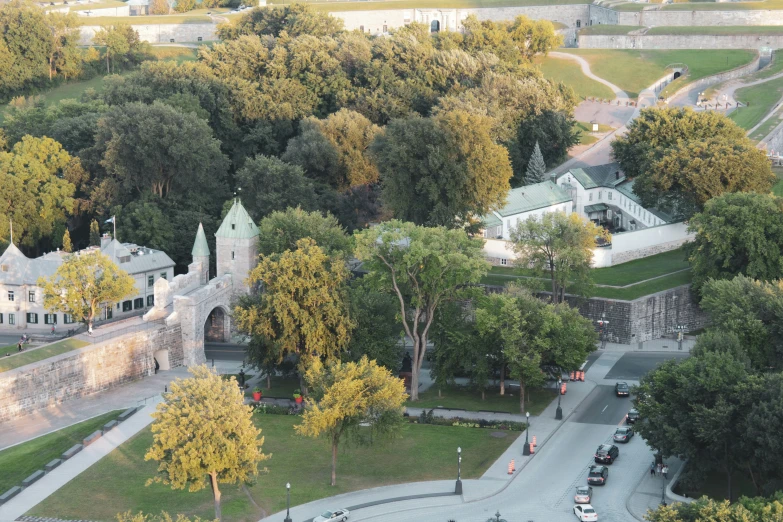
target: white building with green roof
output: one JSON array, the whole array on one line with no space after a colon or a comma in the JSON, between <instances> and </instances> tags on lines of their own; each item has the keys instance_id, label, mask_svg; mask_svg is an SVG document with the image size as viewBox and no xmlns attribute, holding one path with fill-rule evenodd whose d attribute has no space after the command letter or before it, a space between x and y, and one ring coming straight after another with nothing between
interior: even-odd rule
<instances>
[{"instance_id":1,"label":"white building with green roof","mask_svg":"<svg viewBox=\"0 0 783 522\"><path fill-rule=\"evenodd\" d=\"M572 198L569 193L550 181L546 181L541 183L533 184L513 189L508 194L505 206L498 210L493 211L482 218L484 225L484 237L509 240L510 236L510 230L519 223L533 216L539 217L545 213L559 211L570 214L572 210Z\"/></svg>"}]
</instances>

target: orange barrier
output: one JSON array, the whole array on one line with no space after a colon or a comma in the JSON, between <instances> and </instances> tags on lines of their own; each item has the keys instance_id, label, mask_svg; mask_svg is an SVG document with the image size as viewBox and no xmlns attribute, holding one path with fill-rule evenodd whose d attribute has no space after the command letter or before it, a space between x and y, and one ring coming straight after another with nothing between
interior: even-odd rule
<instances>
[{"instance_id":1,"label":"orange barrier","mask_svg":"<svg viewBox=\"0 0 783 522\"><path fill-rule=\"evenodd\" d=\"M530 444L530 454L534 454L535 453L534 446L531 442Z\"/></svg>"},{"instance_id":2,"label":"orange barrier","mask_svg":"<svg viewBox=\"0 0 783 522\"><path fill-rule=\"evenodd\" d=\"M570 379L571 381L575 380L575 376L576 372L575 371L571 371L570 374Z\"/></svg>"},{"instance_id":3,"label":"orange barrier","mask_svg":"<svg viewBox=\"0 0 783 522\"><path fill-rule=\"evenodd\" d=\"M560 392L561 395L565 395L566 393L567 388L566 387L566 383L562 383L561 385Z\"/></svg>"},{"instance_id":4,"label":"orange barrier","mask_svg":"<svg viewBox=\"0 0 783 522\"><path fill-rule=\"evenodd\" d=\"M515 470L514 461L513 459L512 459L509 464L508 469L508 473L509 475L513 474Z\"/></svg>"},{"instance_id":5,"label":"orange barrier","mask_svg":"<svg viewBox=\"0 0 783 522\"><path fill-rule=\"evenodd\" d=\"M537 445L537 440L535 435L534 434L532 443L533 447L536 447Z\"/></svg>"}]
</instances>

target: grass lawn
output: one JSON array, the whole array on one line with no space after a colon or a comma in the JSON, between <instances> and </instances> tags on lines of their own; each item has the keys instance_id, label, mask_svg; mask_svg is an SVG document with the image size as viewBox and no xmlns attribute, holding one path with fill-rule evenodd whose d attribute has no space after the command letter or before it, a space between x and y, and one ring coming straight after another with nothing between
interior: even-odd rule
<instances>
[{"instance_id":1,"label":"grass lawn","mask_svg":"<svg viewBox=\"0 0 783 522\"><path fill-rule=\"evenodd\" d=\"M739 10L770 10L783 9L783 0L765 0L767 1L747 2L703 2L677 3L669 4L662 6L662 10L683 10L687 11L702 10L716 10L720 11Z\"/></svg>"},{"instance_id":2,"label":"grass lawn","mask_svg":"<svg viewBox=\"0 0 783 522\"><path fill-rule=\"evenodd\" d=\"M271 388L267 389L267 382L266 378L262 378L260 384L257 385L261 387L263 397L274 398L284 398L291 399L295 390L300 388L300 383L298 377L285 377L273 376L271 379ZM247 390L247 395L252 395L252 388Z\"/></svg>"},{"instance_id":3,"label":"grass lawn","mask_svg":"<svg viewBox=\"0 0 783 522\"><path fill-rule=\"evenodd\" d=\"M438 407L460 409L476 412L482 410L493 411L516 414L520 414L518 387L510 388L506 387L506 395L499 395L499 387L488 387L483 401L479 392L464 386L443 387L440 398L437 387L433 385L430 389L420 393L419 400L414 402L409 401L405 404L411 407L428 409ZM539 415L551 402L557 396L555 389L543 389L535 388L527 391L526 409L533 415Z\"/></svg>"},{"instance_id":4,"label":"grass lawn","mask_svg":"<svg viewBox=\"0 0 783 522\"><path fill-rule=\"evenodd\" d=\"M659 26L650 28L646 34L651 35L726 35L747 34L770 35L778 35L783 33L783 26Z\"/></svg>"},{"instance_id":5,"label":"grass lawn","mask_svg":"<svg viewBox=\"0 0 783 522\"><path fill-rule=\"evenodd\" d=\"M648 5L648 4L637 2L630 2L628 3L618 4L611 7L612 10L621 11L631 11L636 12L644 10L644 7Z\"/></svg>"},{"instance_id":6,"label":"grass lawn","mask_svg":"<svg viewBox=\"0 0 783 522\"><path fill-rule=\"evenodd\" d=\"M0 491L4 492L16 485L21 485L22 481L36 470L41 469L53 459L59 458L61 454L101 427L107 422L116 418L122 411L116 410L99 416L24 443L0 451L0 467L3 471L0 475Z\"/></svg>"},{"instance_id":7,"label":"grass lawn","mask_svg":"<svg viewBox=\"0 0 783 522\"><path fill-rule=\"evenodd\" d=\"M759 141L763 139L773 131L783 120L783 104L775 110L775 114L765 121L749 136L752 140Z\"/></svg>"},{"instance_id":8,"label":"grass lawn","mask_svg":"<svg viewBox=\"0 0 783 522\"><path fill-rule=\"evenodd\" d=\"M783 78L777 78L757 85L738 89L735 93L735 98L745 104L749 104L749 106L740 108L732 112L729 116L736 123L745 130L749 130L760 122L780 101L783 96Z\"/></svg>"},{"instance_id":9,"label":"grass lawn","mask_svg":"<svg viewBox=\"0 0 783 522\"><path fill-rule=\"evenodd\" d=\"M416 0L399 0L350 2L316 1L307 1L316 9L333 12L346 11L424 8L468 8L505 7L539 5L546 5L547 1L537 0ZM590 0L558 0L556 4L588 4ZM267 5L281 5L295 3L293 0L270 0Z\"/></svg>"},{"instance_id":10,"label":"grass lawn","mask_svg":"<svg viewBox=\"0 0 783 522\"><path fill-rule=\"evenodd\" d=\"M548 79L555 81L559 81L571 87L580 98L595 97L605 99L614 99L615 96L612 90L606 86L596 81L585 76L582 72L579 64L573 61L566 59L561 59L548 56L538 61L539 66L544 76Z\"/></svg>"},{"instance_id":11,"label":"grass lawn","mask_svg":"<svg viewBox=\"0 0 783 522\"><path fill-rule=\"evenodd\" d=\"M598 137L592 134L592 125L589 123L576 121L574 124L574 128L580 131L579 140L579 144L584 145L589 145L598 141ZM615 129L607 125L599 124L598 129L598 133L606 133Z\"/></svg>"},{"instance_id":12,"label":"grass lawn","mask_svg":"<svg viewBox=\"0 0 783 522\"><path fill-rule=\"evenodd\" d=\"M69 338L35 349L28 349L22 353L12 352L12 357L3 357L0 360L0 372L4 372L10 370L55 356L87 346L89 343L73 338ZM14 344L13 349L17 350Z\"/></svg>"},{"instance_id":13,"label":"grass lawn","mask_svg":"<svg viewBox=\"0 0 783 522\"><path fill-rule=\"evenodd\" d=\"M746 50L615 50L579 49L564 49L561 51L572 53L583 57L590 63L592 72L616 85L633 97L637 97L639 92L648 87L663 76L666 66L676 63L686 63L690 70L686 78L681 78L671 83L663 92L673 92L686 84L704 77L749 63L754 58L755 52Z\"/></svg>"},{"instance_id":14,"label":"grass lawn","mask_svg":"<svg viewBox=\"0 0 783 522\"><path fill-rule=\"evenodd\" d=\"M773 52L771 62L762 70L749 76L745 77L744 81L751 81L753 80L767 78L777 74L783 71L783 57L777 52Z\"/></svg>"},{"instance_id":15,"label":"grass lawn","mask_svg":"<svg viewBox=\"0 0 783 522\"><path fill-rule=\"evenodd\" d=\"M685 257L683 248L674 250L604 268L598 268L593 271L593 279L596 284L623 286L689 268L689 264Z\"/></svg>"},{"instance_id":16,"label":"grass lawn","mask_svg":"<svg viewBox=\"0 0 783 522\"><path fill-rule=\"evenodd\" d=\"M297 505L330 496L362 489L407 482L453 478L455 449L462 447L462 473L465 478L478 478L520 434L506 431L503 438L492 437L492 430L413 424L406 425L401 439L369 447L341 447L338 455L337 486L330 487L331 453L326 440L296 436L292 429L301 417L284 415L257 415L254 419L265 439L263 451L273 457L261 464L269 470L247 489L267 515L286 508L285 483L291 482L291 505ZM157 464L142 458L153 440L148 427L32 509L27 515L99 521L112 521L117 513L129 510L158 513L162 510L210 519L214 517L210 488L198 492L175 491L162 484L144 485L145 481L154 475ZM256 521L265 514L254 507L240 487L222 484L223 518L225 522Z\"/></svg>"},{"instance_id":17,"label":"grass lawn","mask_svg":"<svg viewBox=\"0 0 783 522\"><path fill-rule=\"evenodd\" d=\"M609 25L602 24L582 28L579 31L579 35L625 35L632 31L641 29L643 27L637 26Z\"/></svg>"},{"instance_id":18,"label":"grass lawn","mask_svg":"<svg viewBox=\"0 0 783 522\"><path fill-rule=\"evenodd\" d=\"M595 287L592 293L592 297L600 297L609 299L626 300L632 300L655 293L691 283L692 275L692 271L684 271L647 282L625 288Z\"/></svg>"},{"instance_id":19,"label":"grass lawn","mask_svg":"<svg viewBox=\"0 0 783 522\"><path fill-rule=\"evenodd\" d=\"M783 167L773 167L773 172L778 178L778 180L772 188L772 193L779 197L783 197Z\"/></svg>"},{"instance_id":20,"label":"grass lawn","mask_svg":"<svg viewBox=\"0 0 783 522\"><path fill-rule=\"evenodd\" d=\"M178 14L170 15L157 15L138 17L105 16L95 17L85 17L81 24L84 26L99 26L123 23L135 25L183 24L212 23L212 19L208 15Z\"/></svg>"}]
</instances>

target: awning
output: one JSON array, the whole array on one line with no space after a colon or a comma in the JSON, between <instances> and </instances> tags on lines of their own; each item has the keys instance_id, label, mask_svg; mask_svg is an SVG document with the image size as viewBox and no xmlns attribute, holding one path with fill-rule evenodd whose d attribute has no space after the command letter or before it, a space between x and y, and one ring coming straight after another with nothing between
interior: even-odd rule
<instances>
[{"instance_id":1,"label":"awning","mask_svg":"<svg viewBox=\"0 0 783 522\"><path fill-rule=\"evenodd\" d=\"M584 207L584 212L587 213L597 212L607 210L609 209L608 205L604 203L598 203L600 204L591 205Z\"/></svg>"}]
</instances>

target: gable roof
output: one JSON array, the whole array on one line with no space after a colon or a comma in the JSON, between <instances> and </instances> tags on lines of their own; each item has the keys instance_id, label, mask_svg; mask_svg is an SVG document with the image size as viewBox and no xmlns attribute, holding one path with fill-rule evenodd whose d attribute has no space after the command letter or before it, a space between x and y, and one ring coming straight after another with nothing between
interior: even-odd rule
<instances>
[{"instance_id":1,"label":"gable roof","mask_svg":"<svg viewBox=\"0 0 783 522\"><path fill-rule=\"evenodd\" d=\"M6 250L0 258L0 283L9 284L36 284L39 277L48 276L55 272L57 268L62 262L63 253L59 252L50 253L38 258L34 259L27 258L14 244L10 244Z\"/></svg>"},{"instance_id":2,"label":"gable roof","mask_svg":"<svg viewBox=\"0 0 783 522\"><path fill-rule=\"evenodd\" d=\"M570 194L560 187L550 181L538 183L512 189L507 196L507 203L503 208L496 211L496 215L504 217L539 209L563 203L572 201Z\"/></svg>"},{"instance_id":3,"label":"gable roof","mask_svg":"<svg viewBox=\"0 0 783 522\"><path fill-rule=\"evenodd\" d=\"M132 275L135 274L173 267L175 264L167 254L161 251L135 245L128 243L124 244L114 239L102 248L101 252L109 257L119 268Z\"/></svg>"},{"instance_id":4,"label":"gable roof","mask_svg":"<svg viewBox=\"0 0 783 522\"><path fill-rule=\"evenodd\" d=\"M626 178L618 163L609 163L609 164L587 167L573 168L559 175L558 179L566 174L570 174L586 189L601 187L613 188L625 181Z\"/></svg>"},{"instance_id":5,"label":"gable roof","mask_svg":"<svg viewBox=\"0 0 783 522\"><path fill-rule=\"evenodd\" d=\"M258 236L260 233L258 228L239 200L235 199L233 204L215 235L217 237L235 239L248 239Z\"/></svg>"}]
</instances>

